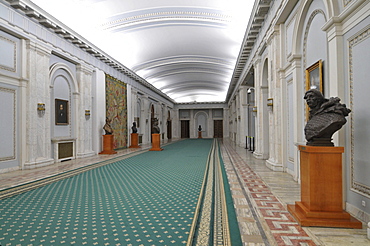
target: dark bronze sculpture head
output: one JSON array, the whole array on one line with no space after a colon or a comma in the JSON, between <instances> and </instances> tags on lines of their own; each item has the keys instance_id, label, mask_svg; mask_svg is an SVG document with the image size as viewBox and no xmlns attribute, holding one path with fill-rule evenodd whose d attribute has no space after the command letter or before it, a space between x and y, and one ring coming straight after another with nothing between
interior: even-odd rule
<instances>
[{"instance_id":1,"label":"dark bronze sculpture head","mask_svg":"<svg viewBox=\"0 0 370 246\"><path fill-rule=\"evenodd\" d=\"M340 103L340 99L337 97L331 97L330 99L326 99L319 90L315 89L311 89L306 92L304 98L306 102L310 109L309 114L309 118L304 130L305 132L305 136L307 141L307 145L318 146L335 146L331 141L332 139L332 135L337 131L347 122L345 118L352 111L346 107L346 105Z\"/></svg>"}]
</instances>

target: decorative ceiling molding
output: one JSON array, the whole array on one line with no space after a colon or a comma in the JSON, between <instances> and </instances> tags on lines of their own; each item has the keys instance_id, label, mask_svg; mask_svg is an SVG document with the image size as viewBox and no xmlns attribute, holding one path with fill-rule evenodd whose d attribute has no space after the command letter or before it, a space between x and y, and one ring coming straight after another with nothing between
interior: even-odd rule
<instances>
[{"instance_id":1,"label":"decorative ceiling molding","mask_svg":"<svg viewBox=\"0 0 370 246\"><path fill-rule=\"evenodd\" d=\"M145 79L148 80L156 78L163 78L174 75L188 73L196 73L209 74L213 74L219 76L225 76L225 72L219 69L214 69L199 67L194 67L185 67L174 69L170 69L156 73L154 73L149 76L145 76Z\"/></svg>"},{"instance_id":2,"label":"decorative ceiling molding","mask_svg":"<svg viewBox=\"0 0 370 246\"><path fill-rule=\"evenodd\" d=\"M150 28L162 26L175 25L203 25L211 27L224 27L231 22L231 16L221 14L217 13L206 12L188 11L182 11L181 8L176 10L170 11L160 11L156 8L151 11L159 11L157 12L152 12L144 14L133 15L133 13L125 13L121 15L116 19L102 24L102 29L112 31L129 31L133 29ZM140 13L142 11L136 11Z\"/></svg>"},{"instance_id":3,"label":"decorative ceiling molding","mask_svg":"<svg viewBox=\"0 0 370 246\"><path fill-rule=\"evenodd\" d=\"M146 62L133 67L133 71L137 72L137 71L150 69L176 64L205 64L218 66L223 67L225 67L225 65L231 69L233 69L233 62L232 64L229 60L221 59L216 57L194 56L185 55L181 56L178 56L166 57L149 61Z\"/></svg>"}]
</instances>

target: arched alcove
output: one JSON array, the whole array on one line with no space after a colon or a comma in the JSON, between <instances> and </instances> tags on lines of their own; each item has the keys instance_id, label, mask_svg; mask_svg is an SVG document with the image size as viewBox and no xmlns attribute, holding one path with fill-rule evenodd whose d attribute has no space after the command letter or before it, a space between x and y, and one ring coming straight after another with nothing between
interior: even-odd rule
<instances>
[{"instance_id":1,"label":"arched alcove","mask_svg":"<svg viewBox=\"0 0 370 246\"><path fill-rule=\"evenodd\" d=\"M53 148L52 157L57 161L75 158L76 140L76 122L77 100L74 95L78 95L78 89L77 82L72 72L68 66L62 63L56 63L50 67L50 71L49 75L51 92L50 96L51 100L50 104L51 106L50 122L51 126L51 136L53 144Z\"/></svg>"},{"instance_id":2,"label":"arched alcove","mask_svg":"<svg viewBox=\"0 0 370 246\"><path fill-rule=\"evenodd\" d=\"M200 127L201 125L202 133L203 137L207 137L208 135L208 118L209 118L208 114L204 111L200 111L195 114L195 128L196 128L194 132L198 132L199 125Z\"/></svg>"}]
</instances>

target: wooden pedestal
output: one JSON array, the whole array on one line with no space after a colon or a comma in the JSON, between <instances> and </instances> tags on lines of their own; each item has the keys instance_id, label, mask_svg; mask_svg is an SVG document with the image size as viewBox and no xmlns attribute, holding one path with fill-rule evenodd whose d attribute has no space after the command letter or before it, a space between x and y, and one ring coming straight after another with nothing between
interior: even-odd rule
<instances>
[{"instance_id":1,"label":"wooden pedestal","mask_svg":"<svg viewBox=\"0 0 370 246\"><path fill-rule=\"evenodd\" d=\"M202 138L202 132L200 131L198 131L198 138Z\"/></svg>"},{"instance_id":2,"label":"wooden pedestal","mask_svg":"<svg viewBox=\"0 0 370 246\"><path fill-rule=\"evenodd\" d=\"M131 133L131 146L130 144L129 148L140 148L140 146L138 144L138 133Z\"/></svg>"},{"instance_id":3,"label":"wooden pedestal","mask_svg":"<svg viewBox=\"0 0 370 246\"><path fill-rule=\"evenodd\" d=\"M152 134L152 149L151 147L150 151L161 151L164 149L160 148L160 134Z\"/></svg>"},{"instance_id":4,"label":"wooden pedestal","mask_svg":"<svg viewBox=\"0 0 370 246\"><path fill-rule=\"evenodd\" d=\"M342 154L344 151L344 147L299 146L300 153L301 177L301 201L294 204L296 205L288 205L288 211L293 215L300 225L305 226L335 227L346 228L362 228L362 223L351 216L350 214L343 210L342 203Z\"/></svg>"},{"instance_id":5,"label":"wooden pedestal","mask_svg":"<svg viewBox=\"0 0 370 246\"><path fill-rule=\"evenodd\" d=\"M114 135L103 135L103 148L102 152L98 153L101 154L115 154L118 152L114 151L113 146L114 146L113 143Z\"/></svg>"}]
</instances>

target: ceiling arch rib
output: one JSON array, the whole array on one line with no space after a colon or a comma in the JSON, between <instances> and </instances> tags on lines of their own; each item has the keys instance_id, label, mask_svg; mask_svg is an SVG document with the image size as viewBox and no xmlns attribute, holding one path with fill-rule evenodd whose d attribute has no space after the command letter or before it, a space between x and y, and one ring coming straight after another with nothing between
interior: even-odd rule
<instances>
[{"instance_id":1,"label":"ceiling arch rib","mask_svg":"<svg viewBox=\"0 0 370 246\"><path fill-rule=\"evenodd\" d=\"M163 25L204 25L210 27L227 28L227 23L231 22L231 16L223 14L218 11L213 9L201 8L177 7L158 8L154 8L139 10L126 13L122 13L109 18L101 27L104 30L108 30L112 32L117 32L124 31L126 32L149 28L154 28Z\"/></svg>"},{"instance_id":2,"label":"ceiling arch rib","mask_svg":"<svg viewBox=\"0 0 370 246\"><path fill-rule=\"evenodd\" d=\"M166 86L166 85L161 86L160 90L165 90L167 94L169 92L173 92L176 90L183 90L189 88L187 87L191 87L191 89L195 88L199 88L213 90L217 90L225 88L228 85L227 82L212 81L198 80L194 80L190 81L179 81L175 83L171 83L171 84Z\"/></svg>"},{"instance_id":3,"label":"ceiling arch rib","mask_svg":"<svg viewBox=\"0 0 370 246\"><path fill-rule=\"evenodd\" d=\"M220 67L226 67L232 70L235 63L231 62L230 61L225 59L221 59L217 57L198 56L184 55L177 55L179 56L167 57L163 57L140 64L136 65L137 66L132 67L133 71L137 72L141 70L151 69L164 66L171 65L194 64L194 63L198 65L200 64L198 63L212 65Z\"/></svg>"},{"instance_id":4,"label":"ceiling arch rib","mask_svg":"<svg viewBox=\"0 0 370 246\"><path fill-rule=\"evenodd\" d=\"M219 69L215 69L200 67L180 67L182 68L177 68L165 70L157 73L151 74L150 76L146 76L145 79L149 81L151 80L164 78L170 76L175 76L180 74L191 73L207 74L221 76L227 77L223 71Z\"/></svg>"}]
</instances>

